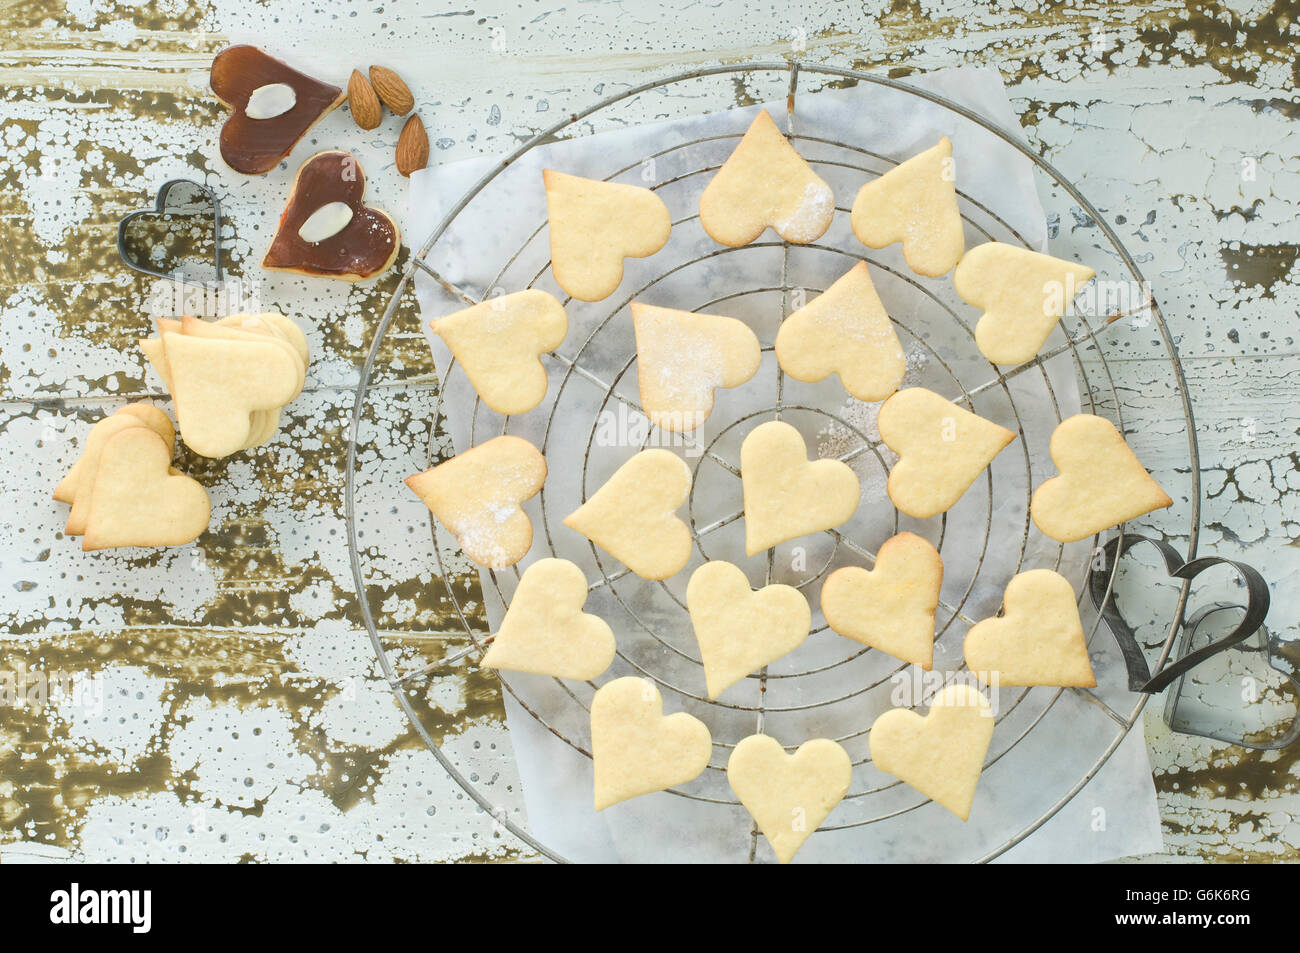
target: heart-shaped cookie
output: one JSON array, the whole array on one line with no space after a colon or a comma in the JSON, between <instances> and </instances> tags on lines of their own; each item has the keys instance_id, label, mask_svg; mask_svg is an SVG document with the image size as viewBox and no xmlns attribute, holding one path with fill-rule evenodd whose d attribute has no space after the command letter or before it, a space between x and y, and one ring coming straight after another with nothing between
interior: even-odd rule
<instances>
[{"instance_id":1,"label":"heart-shaped cookie","mask_svg":"<svg viewBox=\"0 0 1300 953\"><path fill-rule=\"evenodd\" d=\"M481 663L482 667L534 673L584 681L596 678L612 664L616 649L615 638L609 625L600 617L582 611L588 595L588 586L582 570L565 559L547 558L535 562L525 570L493 641Z\"/></svg>"},{"instance_id":2,"label":"heart-shaped cookie","mask_svg":"<svg viewBox=\"0 0 1300 953\"><path fill-rule=\"evenodd\" d=\"M543 173L547 201L552 273L557 283L569 296L584 301L599 301L614 292L622 281L625 257L647 257L659 251L669 239L671 221L667 207L653 191L642 187L583 178L547 169Z\"/></svg>"},{"instance_id":3,"label":"heart-shaped cookie","mask_svg":"<svg viewBox=\"0 0 1300 953\"><path fill-rule=\"evenodd\" d=\"M753 242L769 226L785 241L804 245L819 238L830 225L835 210L833 193L829 185L813 172L809 164L793 148L766 110L760 110L736 148L705 189L700 200L700 224L711 237L721 244L736 247Z\"/></svg>"},{"instance_id":4,"label":"heart-shaped cookie","mask_svg":"<svg viewBox=\"0 0 1300 953\"><path fill-rule=\"evenodd\" d=\"M692 479L687 464L667 449L656 448L639 452L616 470L606 483L577 510L564 519L565 525L581 534L622 562L637 575L649 580L665 579L679 572L689 560L692 544L689 527L674 513L689 496Z\"/></svg>"},{"instance_id":5,"label":"heart-shaped cookie","mask_svg":"<svg viewBox=\"0 0 1300 953\"><path fill-rule=\"evenodd\" d=\"M906 160L885 174L865 184L856 196L851 215L851 226L858 239L869 247L878 249L900 241L904 258L913 272L933 278L945 274L958 263L964 248L963 227L957 200L951 142L943 136L936 145Z\"/></svg>"},{"instance_id":6,"label":"heart-shaped cookie","mask_svg":"<svg viewBox=\"0 0 1300 953\"><path fill-rule=\"evenodd\" d=\"M900 386L906 369L906 360L894 328L875 289L865 262L859 262L816 298L787 317L779 329L775 343L775 351L781 368L794 379L807 382L819 381L834 373L838 374L845 389L858 400L877 401L885 399Z\"/></svg>"},{"instance_id":7,"label":"heart-shaped cookie","mask_svg":"<svg viewBox=\"0 0 1300 953\"><path fill-rule=\"evenodd\" d=\"M188 180L178 179L165 182L157 192L153 208L131 212L119 222L117 248L122 261L135 271L170 280L178 270L192 278L193 265L181 268L181 254L201 250L210 242L215 282L221 282L223 277L221 254L221 216L220 203L214 192L201 184ZM196 223L204 219L210 221L206 228L197 228ZM163 267L155 256L162 253ZM202 236L197 244L194 239L196 233Z\"/></svg>"},{"instance_id":8,"label":"heart-shaped cookie","mask_svg":"<svg viewBox=\"0 0 1300 953\"><path fill-rule=\"evenodd\" d=\"M704 723L683 711L664 717L662 697L651 681L637 677L624 677L613 680L596 691L591 704L591 726L595 809L600 810L633 797L669 788L696 778L708 765L712 747L711 735Z\"/></svg>"},{"instance_id":9,"label":"heart-shaped cookie","mask_svg":"<svg viewBox=\"0 0 1300 953\"><path fill-rule=\"evenodd\" d=\"M157 322L162 333L178 331L188 336L220 340L235 340L262 343L269 341L292 358L297 372L297 382L291 399L296 399L301 393L306 379L306 364L296 347L278 333L272 331L269 325L262 325L256 316L248 315L243 316L248 326L225 319L213 322L187 315L180 320L178 329L177 322L161 319Z\"/></svg>"},{"instance_id":10,"label":"heart-shaped cookie","mask_svg":"<svg viewBox=\"0 0 1300 953\"><path fill-rule=\"evenodd\" d=\"M962 299L983 312L976 326L975 337L978 349L991 362L1002 365L1020 364L1035 357L1082 286L1095 276L1094 270L1086 266L1001 242L989 242L976 246L963 256L953 275L954 288Z\"/></svg>"},{"instance_id":11,"label":"heart-shaped cookie","mask_svg":"<svg viewBox=\"0 0 1300 953\"><path fill-rule=\"evenodd\" d=\"M92 428L80 459L55 489L54 499L70 503L71 507L64 531L67 536L85 535L89 521L93 490L103 449L111 438L128 429L137 428L154 429L137 415L119 411L113 415L100 421ZM174 444L159 432L167 447L169 458Z\"/></svg>"},{"instance_id":12,"label":"heart-shaped cookie","mask_svg":"<svg viewBox=\"0 0 1300 953\"><path fill-rule=\"evenodd\" d=\"M878 414L877 424L882 441L900 457L890 471L887 483L888 494L898 510L916 518L925 519L950 509L1003 448L1015 438L1015 433L960 407L928 389L913 387L900 390L884 402Z\"/></svg>"},{"instance_id":13,"label":"heart-shaped cookie","mask_svg":"<svg viewBox=\"0 0 1300 953\"><path fill-rule=\"evenodd\" d=\"M492 410L505 415L522 414L536 407L546 395L547 374L539 356L557 348L567 335L568 323L564 309L554 297L543 291L531 289L489 299L471 307L431 322L430 327L447 345L481 398Z\"/></svg>"},{"instance_id":14,"label":"heart-shaped cookie","mask_svg":"<svg viewBox=\"0 0 1300 953\"><path fill-rule=\"evenodd\" d=\"M737 744L728 761L727 775L730 786L771 845L780 864L788 863L807 839L821 824L847 793L851 782L852 766L850 756L837 742L822 738L807 741L789 756L775 739L760 734L747 737Z\"/></svg>"},{"instance_id":15,"label":"heart-shaped cookie","mask_svg":"<svg viewBox=\"0 0 1300 953\"><path fill-rule=\"evenodd\" d=\"M279 341L210 337L197 334L168 332L161 335L179 429L187 446L200 455L218 459L244 448L250 436L250 415L257 410L278 410L294 398L302 385L302 368L292 350Z\"/></svg>"},{"instance_id":16,"label":"heart-shaped cookie","mask_svg":"<svg viewBox=\"0 0 1300 953\"><path fill-rule=\"evenodd\" d=\"M646 305L635 301L630 304L636 338L638 381L642 408L653 423L666 431L687 432L700 427L713 408L715 389L737 387L751 379L761 364L761 348L756 336L745 323L730 317L695 313Z\"/></svg>"},{"instance_id":17,"label":"heart-shaped cookie","mask_svg":"<svg viewBox=\"0 0 1300 953\"><path fill-rule=\"evenodd\" d=\"M73 504L82 474L94 465L90 462L97 459L107 438L132 425L145 425L163 437L170 455L174 448L175 431L172 422L165 412L151 404L142 402L134 402L119 409L113 415L101 419L92 426L86 438L81 455L51 494L56 501Z\"/></svg>"},{"instance_id":18,"label":"heart-shaped cookie","mask_svg":"<svg viewBox=\"0 0 1300 953\"><path fill-rule=\"evenodd\" d=\"M943 576L943 563L939 553L927 540L909 532L902 532L888 540L879 548L873 570L850 566L837 569L826 579L821 592L821 607L829 627L836 633L928 670L932 666L935 619Z\"/></svg>"},{"instance_id":19,"label":"heart-shaped cookie","mask_svg":"<svg viewBox=\"0 0 1300 953\"><path fill-rule=\"evenodd\" d=\"M259 314L230 314L212 323L188 315L179 320L163 318L156 319L160 337L140 340L139 345L153 368L169 391L174 391L162 334L181 334L201 338L271 343L291 357L297 370L297 382L293 392L295 397L302 391L310 355L306 338L293 322L273 311ZM237 449L245 449L268 442L276 434L280 419L280 407L252 410L249 415L248 436Z\"/></svg>"},{"instance_id":20,"label":"heart-shaped cookie","mask_svg":"<svg viewBox=\"0 0 1300 953\"><path fill-rule=\"evenodd\" d=\"M753 592L743 571L727 561L709 561L695 570L688 584L686 596L690 618L700 650L709 699L715 699L726 689L746 676L799 647L808 635L811 625L811 610L805 597L796 588L776 583Z\"/></svg>"},{"instance_id":21,"label":"heart-shaped cookie","mask_svg":"<svg viewBox=\"0 0 1300 953\"><path fill-rule=\"evenodd\" d=\"M220 151L223 159L232 169L248 175L263 174L274 168L317 122L346 99L346 93L339 87L324 83L306 75L250 45L236 45L221 51L212 62L209 84L218 98L232 113L220 132Z\"/></svg>"},{"instance_id":22,"label":"heart-shaped cookie","mask_svg":"<svg viewBox=\"0 0 1300 953\"><path fill-rule=\"evenodd\" d=\"M846 463L829 459L809 461L803 438L795 427L781 421L770 421L757 427L744 438L741 450L741 470L746 532L747 555L754 555L787 540L838 526L853 516L860 498L860 484L852 469Z\"/></svg>"},{"instance_id":23,"label":"heart-shaped cookie","mask_svg":"<svg viewBox=\"0 0 1300 953\"><path fill-rule=\"evenodd\" d=\"M365 176L359 162L350 154L342 151L324 151L310 158L298 170L274 237L262 261L262 268L357 282L374 277L390 269L400 250L400 234L394 221L380 209L364 204Z\"/></svg>"},{"instance_id":24,"label":"heart-shaped cookie","mask_svg":"<svg viewBox=\"0 0 1300 953\"><path fill-rule=\"evenodd\" d=\"M962 819L967 820L994 728L995 719L987 700L971 685L960 683L946 686L934 695L929 713L923 717L907 709L895 708L880 715L871 727L869 738L870 753L876 768L895 776Z\"/></svg>"},{"instance_id":25,"label":"heart-shaped cookie","mask_svg":"<svg viewBox=\"0 0 1300 953\"><path fill-rule=\"evenodd\" d=\"M406 478L405 482L423 501L445 528L453 534L467 557L477 564L493 569L507 568L526 555L532 544L532 524L521 505L541 490L547 476L547 465L541 453L528 440L512 435L502 435L478 445L430 469Z\"/></svg>"},{"instance_id":26,"label":"heart-shaped cookie","mask_svg":"<svg viewBox=\"0 0 1300 953\"><path fill-rule=\"evenodd\" d=\"M1096 685L1073 587L1063 576L1049 569L1035 569L1015 575L1005 589L1002 615L984 620L971 627L963 641L967 667L985 683L1015 686L1075 686L1092 687Z\"/></svg>"},{"instance_id":27,"label":"heart-shaped cookie","mask_svg":"<svg viewBox=\"0 0 1300 953\"><path fill-rule=\"evenodd\" d=\"M94 477L83 547L87 551L113 547L140 546L177 546L194 540L208 527L210 516L210 502L207 492L198 482L171 469L171 453L163 437L148 427L138 426L121 431L104 444Z\"/></svg>"},{"instance_id":28,"label":"heart-shaped cookie","mask_svg":"<svg viewBox=\"0 0 1300 953\"><path fill-rule=\"evenodd\" d=\"M1060 474L1046 480L1033 492L1030 509L1033 522L1046 535L1061 542L1072 542L1083 539L1154 510L1170 506L1172 501L1145 469L1111 422L1104 418L1089 414L1078 414L1064 420L1054 429L1049 445L1050 455Z\"/></svg>"}]
</instances>

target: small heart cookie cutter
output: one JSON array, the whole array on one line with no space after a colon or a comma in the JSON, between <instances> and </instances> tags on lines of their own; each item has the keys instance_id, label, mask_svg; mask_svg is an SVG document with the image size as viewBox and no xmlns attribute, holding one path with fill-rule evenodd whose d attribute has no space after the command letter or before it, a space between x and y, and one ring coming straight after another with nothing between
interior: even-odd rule
<instances>
[{"instance_id":1,"label":"small heart cookie cutter","mask_svg":"<svg viewBox=\"0 0 1300 953\"><path fill-rule=\"evenodd\" d=\"M1300 712L1294 715L1288 726L1247 732L1244 726L1225 724L1223 709L1207 705L1196 706L1188 703L1183 687L1189 673L1183 673L1167 697L1164 715L1167 724L1175 731L1228 742L1260 750L1275 750L1287 748L1300 734ZM1251 637L1233 646L1235 651L1262 655L1267 665L1284 676L1291 684L1293 691L1300 697L1300 685L1294 664L1287 657L1289 651L1293 657L1295 649L1293 644L1279 638L1262 625ZM1185 622L1176 652L1182 657L1198 639L1198 632L1221 613L1230 613L1234 616L1246 610L1244 606L1229 602L1214 602L1200 609ZM1245 695L1243 678L1243 701Z\"/></svg>"},{"instance_id":2,"label":"small heart cookie cutter","mask_svg":"<svg viewBox=\"0 0 1300 953\"><path fill-rule=\"evenodd\" d=\"M1167 701L1163 717L1174 731L1224 741L1255 749L1285 748L1300 735L1300 709L1289 726L1276 737L1264 741L1222 724L1197 723L1180 713L1186 676L1195 668L1215 656L1230 649L1248 652L1262 652L1269 667L1285 676L1300 693L1296 666L1288 657L1288 643L1269 634L1263 625L1270 605L1270 589L1261 574L1251 566L1222 557L1200 557L1184 562L1177 550L1169 542L1126 532L1103 546L1104 564L1092 571L1088 580L1091 598L1115 638L1124 659L1130 691L1156 695L1177 681L1175 689ZM1131 626L1123 615L1110 588L1111 568L1136 544L1148 543L1160 551L1168 577L1188 582L1209 569L1225 564L1237 572L1246 590L1245 603L1214 602L1184 617L1185 603L1180 602L1179 616L1174 623L1181 632L1171 655L1163 658L1153 674ZM1241 613L1240 620L1226 635L1196 647L1198 631L1214 616L1227 610ZM1254 635L1257 646L1244 644Z\"/></svg>"},{"instance_id":3,"label":"small heart cookie cutter","mask_svg":"<svg viewBox=\"0 0 1300 953\"><path fill-rule=\"evenodd\" d=\"M145 217L169 215L169 199L173 190L183 186L192 189L211 202L213 222L212 226L213 248L216 282L223 282L221 246L221 208L219 199L211 189L197 182L187 179L173 179L166 182L158 189L153 208L139 209L128 214L120 220L117 235L117 247L121 260L133 270L159 278L170 279L176 276L151 266L147 261L138 261L132 256L127 238L128 230L132 222Z\"/></svg>"}]
</instances>

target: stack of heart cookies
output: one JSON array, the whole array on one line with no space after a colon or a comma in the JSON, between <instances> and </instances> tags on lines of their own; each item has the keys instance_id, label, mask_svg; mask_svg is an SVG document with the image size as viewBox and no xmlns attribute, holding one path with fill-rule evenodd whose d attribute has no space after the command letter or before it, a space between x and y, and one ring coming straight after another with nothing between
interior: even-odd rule
<instances>
[{"instance_id":1,"label":"stack of heart cookies","mask_svg":"<svg viewBox=\"0 0 1300 953\"><path fill-rule=\"evenodd\" d=\"M191 316L157 321L159 336L141 340L139 345L171 394L181 434L188 448L205 457L219 458L268 442L278 430L281 409L301 393L309 360L306 338L293 322L274 312L259 314L236 314L211 323Z\"/></svg>"},{"instance_id":2,"label":"stack of heart cookies","mask_svg":"<svg viewBox=\"0 0 1300 953\"><path fill-rule=\"evenodd\" d=\"M132 403L96 423L89 432L80 458L54 490L53 499L72 505L65 531L67 535L83 536L83 550L130 546L176 546L192 541L208 527L210 512L209 496L199 483L170 466L176 433L169 417L160 409L148 403Z\"/></svg>"}]
</instances>

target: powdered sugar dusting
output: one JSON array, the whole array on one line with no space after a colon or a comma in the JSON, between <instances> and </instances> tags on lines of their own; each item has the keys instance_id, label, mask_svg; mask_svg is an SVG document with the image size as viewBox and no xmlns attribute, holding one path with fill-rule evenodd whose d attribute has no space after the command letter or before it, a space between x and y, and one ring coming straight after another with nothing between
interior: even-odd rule
<instances>
[{"instance_id":1,"label":"powdered sugar dusting","mask_svg":"<svg viewBox=\"0 0 1300 953\"><path fill-rule=\"evenodd\" d=\"M774 228L786 240L798 242L809 242L820 236L827 228L834 211L834 199L832 190L827 184L819 179L813 179L806 184L800 203L793 213L774 223Z\"/></svg>"},{"instance_id":2,"label":"powdered sugar dusting","mask_svg":"<svg viewBox=\"0 0 1300 953\"><path fill-rule=\"evenodd\" d=\"M652 417L658 412L686 412L702 410L711 405L712 389L724 386L725 356L717 340L708 335L684 335L676 322L643 314L638 323L638 370L642 383L642 400Z\"/></svg>"},{"instance_id":3,"label":"powdered sugar dusting","mask_svg":"<svg viewBox=\"0 0 1300 953\"><path fill-rule=\"evenodd\" d=\"M862 447L862 435L872 442L879 444L874 452L860 454L848 463L861 480L863 500L885 499L888 471L898 459L897 455L881 442L877 422L878 412L884 401L866 402L848 396L836 413L843 422L831 421L816 434L818 456L838 458ZM906 352L907 369L905 379L913 377L930 362L928 355L920 349ZM877 459L877 452L884 467Z\"/></svg>"},{"instance_id":4,"label":"powdered sugar dusting","mask_svg":"<svg viewBox=\"0 0 1300 953\"><path fill-rule=\"evenodd\" d=\"M823 312L822 319L824 324L835 328L838 335L860 342L874 348L888 347L892 353L902 358L903 352L892 325L887 318L874 319L855 308L834 308Z\"/></svg>"},{"instance_id":5,"label":"powdered sugar dusting","mask_svg":"<svg viewBox=\"0 0 1300 953\"><path fill-rule=\"evenodd\" d=\"M534 494L540 486L536 467L526 462L507 462L501 461L474 475L483 496L457 514L456 519L447 521L448 528L455 534L462 548L475 562L495 568L511 564L524 554L512 550L512 546L519 543L517 521L527 519L519 505Z\"/></svg>"},{"instance_id":6,"label":"powdered sugar dusting","mask_svg":"<svg viewBox=\"0 0 1300 953\"><path fill-rule=\"evenodd\" d=\"M475 561L494 567L509 563L514 554L510 553L503 537L503 532L511 517L520 512L517 503L505 499L490 501L480 510L470 514L453 528L462 547Z\"/></svg>"}]
</instances>

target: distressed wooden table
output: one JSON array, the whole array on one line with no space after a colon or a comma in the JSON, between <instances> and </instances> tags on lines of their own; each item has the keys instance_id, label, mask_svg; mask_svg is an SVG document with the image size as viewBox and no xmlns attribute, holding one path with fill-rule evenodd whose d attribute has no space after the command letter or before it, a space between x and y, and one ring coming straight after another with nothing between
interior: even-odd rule
<instances>
[{"instance_id":1,"label":"distressed wooden table","mask_svg":"<svg viewBox=\"0 0 1300 953\"><path fill-rule=\"evenodd\" d=\"M1300 309L1297 60L1300 9L1292 2L1157 2L1085 12L1069 4L1028 2L1011 8L955 0L757 5L731 0L666 7L630 1L562 6L489 0L470 9L424 3L235 4L71 1L6 5L0 15L3 312L0 316L4 525L0 554L0 670L33 691L0 707L0 860L497 860L529 857L444 776L397 709L358 625L341 515L346 422L360 360L395 281L353 286L262 274L257 266L305 143L279 172L251 181L224 169L214 147L223 112L205 86L211 56L233 38L250 38L335 82L376 60L413 76L436 162L505 151L564 112L649 78L697 65L790 55L901 76L957 63L996 64L1029 140L1108 215L1152 282L1178 343L1195 403L1205 488L1201 550L1260 565L1273 587L1272 628L1294 636L1299 615L1300 365L1295 336ZM135 345L163 288L121 266L113 244L117 221L174 174L201 178L225 197L230 269L251 301L282 310L308 329L314 357L307 386L273 444L220 462L183 455L181 466L211 489L213 529L194 545L135 558L85 553L61 532L65 514L48 491L75 458L89 423L135 396L162 398ZM1293 859L1300 850L1295 750L1269 755L1169 732L1151 705L1146 723L1170 858ZM421 711L435 738L468 751L507 743L495 684L465 668L431 681ZM1187 467L1182 423L1169 420L1167 364L1137 349L1126 372L1133 425L1166 437L1168 452L1146 461L1158 476ZM395 409L377 453L417 456L425 423L403 418L402 385L431 386L414 300L384 360ZM391 165L397 121L363 135L340 110L309 136L317 148L350 147L363 159L376 203L403 213L406 187ZM435 657L457 639L443 590L372 592L397 640Z\"/></svg>"}]
</instances>

